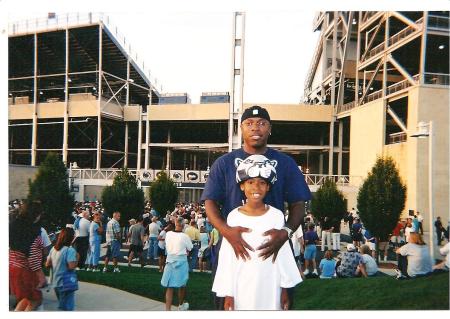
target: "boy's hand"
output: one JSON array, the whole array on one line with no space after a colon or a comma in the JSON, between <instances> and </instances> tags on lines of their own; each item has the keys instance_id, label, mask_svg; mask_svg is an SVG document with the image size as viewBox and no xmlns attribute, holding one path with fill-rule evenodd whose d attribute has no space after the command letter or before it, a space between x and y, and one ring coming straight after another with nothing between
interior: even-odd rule
<instances>
[{"instance_id":1,"label":"boy's hand","mask_svg":"<svg viewBox=\"0 0 450 319\"><path fill-rule=\"evenodd\" d=\"M226 311L230 311L234 310L234 297L228 296L226 296L224 300L224 310Z\"/></svg>"},{"instance_id":2,"label":"boy's hand","mask_svg":"<svg viewBox=\"0 0 450 319\"><path fill-rule=\"evenodd\" d=\"M238 226L236 227L228 227L226 231L222 234L228 241L233 248L237 259L241 258L245 261L250 258L249 252L246 250L255 251L242 237L242 232L248 232L252 231L248 228Z\"/></svg>"},{"instance_id":3,"label":"boy's hand","mask_svg":"<svg viewBox=\"0 0 450 319\"><path fill-rule=\"evenodd\" d=\"M280 303L281 305L282 310L289 310L290 303L288 293L286 288L282 288L281 297Z\"/></svg>"},{"instance_id":4,"label":"boy's hand","mask_svg":"<svg viewBox=\"0 0 450 319\"><path fill-rule=\"evenodd\" d=\"M288 236L286 231L284 230L271 229L262 234L265 236L269 236L270 239L255 249L263 251L258 255L264 259L264 260L268 258L273 255L272 262L275 262L278 252L284 243L288 240Z\"/></svg>"}]
</instances>

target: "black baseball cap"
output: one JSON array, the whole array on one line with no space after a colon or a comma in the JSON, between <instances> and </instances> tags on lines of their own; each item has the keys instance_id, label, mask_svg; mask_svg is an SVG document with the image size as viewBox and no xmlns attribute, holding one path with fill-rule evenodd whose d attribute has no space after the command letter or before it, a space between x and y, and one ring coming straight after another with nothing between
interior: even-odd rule
<instances>
[{"instance_id":1,"label":"black baseball cap","mask_svg":"<svg viewBox=\"0 0 450 319\"><path fill-rule=\"evenodd\" d=\"M241 122L242 122L247 119L250 118L256 117L265 119L270 122L271 122L270 116L267 110L264 108L258 105L254 105L249 108L245 109L241 117Z\"/></svg>"}]
</instances>

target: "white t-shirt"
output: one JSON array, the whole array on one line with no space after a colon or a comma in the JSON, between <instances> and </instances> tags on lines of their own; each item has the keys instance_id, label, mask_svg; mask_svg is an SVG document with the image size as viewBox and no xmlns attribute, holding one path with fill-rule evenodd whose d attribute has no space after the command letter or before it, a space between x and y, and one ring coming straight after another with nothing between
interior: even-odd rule
<instances>
[{"instance_id":1,"label":"white t-shirt","mask_svg":"<svg viewBox=\"0 0 450 319\"><path fill-rule=\"evenodd\" d=\"M406 227L405 230L405 234L406 242L409 242L409 237L411 232L413 232L413 227Z\"/></svg>"},{"instance_id":2,"label":"white t-shirt","mask_svg":"<svg viewBox=\"0 0 450 319\"><path fill-rule=\"evenodd\" d=\"M49 238L47 231L42 227L41 228L41 237L43 242L43 246L46 247L50 246L52 244Z\"/></svg>"},{"instance_id":3,"label":"white t-shirt","mask_svg":"<svg viewBox=\"0 0 450 319\"><path fill-rule=\"evenodd\" d=\"M79 224L78 233L77 237L85 237L89 236L90 223L91 223L90 221L85 218L81 218Z\"/></svg>"},{"instance_id":4,"label":"white t-shirt","mask_svg":"<svg viewBox=\"0 0 450 319\"><path fill-rule=\"evenodd\" d=\"M295 256L299 256L301 252L300 242L299 241L303 236L302 226L300 224L298 228L293 234L292 239L294 254Z\"/></svg>"},{"instance_id":5,"label":"white t-shirt","mask_svg":"<svg viewBox=\"0 0 450 319\"><path fill-rule=\"evenodd\" d=\"M175 256L187 255L187 251L190 251L193 247L191 239L185 233L181 232L170 231L166 233L165 241L166 245L166 249L168 257L167 261L170 261L170 255L177 255Z\"/></svg>"},{"instance_id":6,"label":"white t-shirt","mask_svg":"<svg viewBox=\"0 0 450 319\"><path fill-rule=\"evenodd\" d=\"M302 281L301 277L288 242L281 247L274 264L271 257L264 260L258 256L259 251L248 251L252 259L245 261L236 258L232 247L224 237L223 239L219 255L218 267L212 289L219 297L230 296L234 297L235 310L281 310L280 300L281 288L293 287ZM242 213L237 208L230 212L227 218L227 224L232 227L239 226L250 228L251 232L242 233L243 239L251 246L255 248L262 244L268 238L261 233L274 228L281 229L285 223L283 213L277 209L271 207L266 213L260 216L249 216Z\"/></svg>"},{"instance_id":7,"label":"white t-shirt","mask_svg":"<svg viewBox=\"0 0 450 319\"><path fill-rule=\"evenodd\" d=\"M149 231L149 237L153 237L154 238L158 237L159 232L161 228L160 227L156 222L151 222L148 227Z\"/></svg>"},{"instance_id":8,"label":"white t-shirt","mask_svg":"<svg viewBox=\"0 0 450 319\"><path fill-rule=\"evenodd\" d=\"M446 264L447 268L450 268L449 256L450 248L450 244L449 242L441 248L440 249L440 254L447 257L445 259L445 266Z\"/></svg>"},{"instance_id":9,"label":"white t-shirt","mask_svg":"<svg viewBox=\"0 0 450 319\"><path fill-rule=\"evenodd\" d=\"M158 245L160 249L165 249L166 243L165 245L165 241L166 236L167 232L164 230L163 230L159 233L159 237L160 237L165 240L162 240L158 240Z\"/></svg>"},{"instance_id":10,"label":"white t-shirt","mask_svg":"<svg viewBox=\"0 0 450 319\"><path fill-rule=\"evenodd\" d=\"M378 269L376 262L372 256L366 254L362 254L361 257L360 264L364 264L368 276L371 276L377 273Z\"/></svg>"},{"instance_id":11,"label":"white t-shirt","mask_svg":"<svg viewBox=\"0 0 450 319\"><path fill-rule=\"evenodd\" d=\"M429 247L426 245L420 245L409 243L399 248L399 250L401 255L408 256L408 261L407 272L410 277L414 277L414 276L422 274L426 274L432 271L432 262L429 251Z\"/></svg>"}]
</instances>

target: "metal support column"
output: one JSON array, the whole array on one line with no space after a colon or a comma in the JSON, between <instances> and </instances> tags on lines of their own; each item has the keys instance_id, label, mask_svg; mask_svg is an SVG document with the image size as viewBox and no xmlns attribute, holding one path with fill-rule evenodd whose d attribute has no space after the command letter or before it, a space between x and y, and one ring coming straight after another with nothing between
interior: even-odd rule
<instances>
[{"instance_id":1,"label":"metal support column","mask_svg":"<svg viewBox=\"0 0 450 319\"><path fill-rule=\"evenodd\" d=\"M241 146L241 141L240 118L242 113L243 103L244 69L244 55L245 33L245 13L239 12L233 13L232 50L232 66L231 89L229 109L229 116L228 137L229 151L240 148ZM236 57L236 52L239 47L240 49L240 56L239 65ZM238 120L238 126L236 135L234 131L234 120ZM237 34L238 21L240 17L240 39Z\"/></svg>"},{"instance_id":2,"label":"metal support column","mask_svg":"<svg viewBox=\"0 0 450 319\"><path fill-rule=\"evenodd\" d=\"M338 146L339 150L338 155L338 169L337 173L338 175L342 175L342 167L343 149L343 120L339 121Z\"/></svg>"},{"instance_id":3,"label":"metal support column","mask_svg":"<svg viewBox=\"0 0 450 319\"><path fill-rule=\"evenodd\" d=\"M125 134L124 149L125 153L124 156L124 167L128 167L128 146L129 126L129 122L125 122ZM130 75L130 61L128 57L127 62L127 75L126 82L127 80L126 87L126 98L125 107L129 107L130 87L130 81L129 83Z\"/></svg>"},{"instance_id":4,"label":"metal support column","mask_svg":"<svg viewBox=\"0 0 450 319\"><path fill-rule=\"evenodd\" d=\"M425 75L426 69L425 71L426 55L427 34L428 26L428 12L426 11L424 12L423 21L422 37L421 46L420 63L419 76L419 80L421 85L425 83Z\"/></svg>"},{"instance_id":5,"label":"metal support column","mask_svg":"<svg viewBox=\"0 0 450 319\"><path fill-rule=\"evenodd\" d=\"M338 13L336 10L333 17L333 28L332 51L332 71L331 94L331 98L332 116L330 124L329 141L329 159L328 174L333 175L334 139L334 126L336 115L335 117L336 94L336 68L337 38L337 19Z\"/></svg>"},{"instance_id":6,"label":"metal support column","mask_svg":"<svg viewBox=\"0 0 450 319\"><path fill-rule=\"evenodd\" d=\"M138 132L138 139L137 158L137 176L141 176L139 175L139 171L141 168L141 158L142 140L142 119L143 121L142 114L142 105L139 105L139 113Z\"/></svg>"},{"instance_id":7,"label":"metal support column","mask_svg":"<svg viewBox=\"0 0 450 319\"><path fill-rule=\"evenodd\" d=\"M168 147L166 153L166 170L170 170L172 168L171 163L171 151L170 147ZM168 130L167 144L169 144L170 146L171 140L171 135L170 126Z\"/></svg>"},{"instance_id":8,"label":"metal support column","mask_svg":"<svg viewBox=\"0 0 450 319\"><path fill-rule=\"evenodd\" d=\"M38 51L37 36L37 32L34 35L34 92L33 115L32 137L31 150L31 166L36 166L36 161L37 153L36 149L37 141L37 115L38 93L37 77L38 69Z\"/></svg>"},{"instance_id":9,"label":"metal support column","mask_svg":"<svg viewBox=\"0 0 450 319\"><path fill-rule=\"evenodd\" d=\"M361 33L360 28L361 20L361 11L359 11L358 14L358 22L357 34L356 55L356 63L355 84L355 95L354 99L356 104L358 104L359 96L359 75L360 55L360 51Z\"/></svg>"},{"instance_id":10,"label":"metal support column","mask_svg":"<svg viewBox=\"0 0 450 319\"><path fill-rule=\"evenodd\" d=\"M151 94L151 89L150 87L149 96L149 102L147 106L147 108L146 115L147 113L146 120L146 124L145 143L145 160L144 164L145 170L148 170L149 168L149 160L150 154L149 150L150 136L150 127L149 114L149 110L151 106L152 101Z\"/></svg>"},{"instance_id":11,"label":"metal support column","mask_svg":"<svg viewBox=\"0 0 450 319\"><path fill-rule=\"evenodd\" d=\"M125 133L124 150L124 167L128 167L128 158L129 140L128 142L129 134L129 122L125 122Z\"/></svg>"},{"instance_id":12,"label":"metal support column","mask_svg":"<svg viewBox=\"0 0 450 319\"><path fill-rule=\"evenodd\" d=\"M323 174L324 153L321 149L319 156L319 174ZM323 145L324 143L324 138L323 134L321 134L320 139L320 145Z\"/></svg>"},{"instance_id":13,"label":"metal support column","mask_svg":"<svg viewBox=\"0 0 450 319\"><path fill-rule=\"evenodd\" d=\"M384 46L383 63L383 74L382 91L382 95L384 99L387 93L387 56L386 51L389 45L389 38L390 18L388 13L385 13L385 29Z\"/></svg>"},{"instance_id":14,"label":"metal support column","mask_svg":"<svg viewBox=\"0 0 450 319\"><path fill-rule=\"evenodd\" d=\"M98 109L97 120L98 118L97 129L97 152L96 167L98 171L101 167L101 159L102 137L101 117L102 105L102 80L103 76L102 65L102 41L103 27L100 21L99 28L99 57L98 80L98 103L97 105Z\"/></svg>"},{"instance_id":15,"label":"metal support column","mask_svg":"<svg viewBox=\"0 0 450 319\"><path fill-rule=\"evenodd\" d=\"M65 91L64 89L65 94L64 113L63 136L63 149L62 156L64 164L67 165L68 153L68 128L69 122L68 124L69 110L69 77L68 73L69 67L69 31L66 26L65 35L66 39L65 44Z\"/></svg>"}]
</instances>

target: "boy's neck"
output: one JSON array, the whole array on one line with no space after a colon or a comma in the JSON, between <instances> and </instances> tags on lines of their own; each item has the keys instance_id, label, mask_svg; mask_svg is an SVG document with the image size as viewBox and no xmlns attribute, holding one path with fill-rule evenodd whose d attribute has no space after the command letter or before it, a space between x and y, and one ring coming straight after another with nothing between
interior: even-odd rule
<instances>
[{"instance_id":1,"label":"boy's neck","mask_svg":"<svg viewBox=\"0 0 450 319\"><path fill-rule=\"evenodd\" d=\"M240 209L241 212L246 215L251 216L259 216L264 215L268 210L269 208L270 207L262 202L251 202L247 201Z\"/></svg>"}]
</instances>

